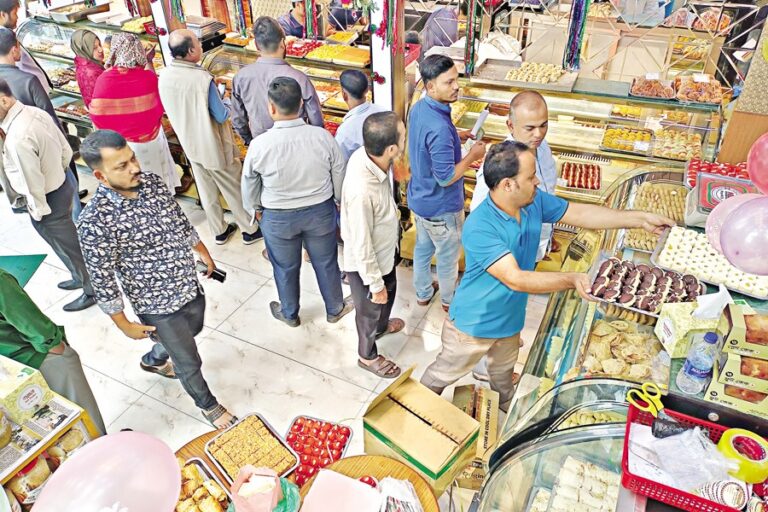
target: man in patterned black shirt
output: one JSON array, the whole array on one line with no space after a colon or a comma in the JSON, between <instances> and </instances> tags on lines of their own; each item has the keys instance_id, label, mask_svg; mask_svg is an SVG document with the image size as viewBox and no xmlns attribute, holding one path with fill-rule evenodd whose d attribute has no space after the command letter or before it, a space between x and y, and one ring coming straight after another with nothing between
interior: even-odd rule
<instances>
[{"instance_id":1,"label":"man in patterned black shirt","mask_svg":"<svg viewBox=\"0 0 768 512\"><path fill-rule=\"evenodd\" d=\"M114 131L99 130L86 137L80 149L83 158L101 184L79 219L78 234L98 305L128 337L136 340L150 337L156 344L141 360L141 369L170 378L178 378L205 418L218 428L225 428L236 420L213 396L201 372L201 361L194 338L203 328L205 297L196 275L193 249L207 267L207 276L211 274L215 265L207 249L162 180L153 173L143 174L133 152L123 137ZM131 304L141 323L130 321L125 315L121 287Z\"/></svg>"}]
</instances>

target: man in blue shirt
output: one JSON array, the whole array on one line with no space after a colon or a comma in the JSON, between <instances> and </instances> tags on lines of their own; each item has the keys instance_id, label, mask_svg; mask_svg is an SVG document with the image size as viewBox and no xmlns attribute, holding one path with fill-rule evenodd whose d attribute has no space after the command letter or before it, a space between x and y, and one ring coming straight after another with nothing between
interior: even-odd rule
<instances>
[{"instance_id":1,"label":"man in blue shirt","mask_svg":"<svg viewBox=\"0 0 768 512\"><path fill-rule=\"evenodd\" d=\"M363 146L363 124L368 117L373 114L386 111L383 107L373 104L365 99L369 88L369 79L364 73L358 70L344 70L340 76L340 82L343 97L349 109L337 131L335 137L344 155L345 161L349 160L350 156L359 148Z\"/></svg>"},{"instance_id":2,"label":"man in blue shirt","mask_svg":"<svg viewBox=\"0 0 768 512\"><path fill-rule=\"evenodd\" d=\"M416 242L414 250L414 285L419 306L427 306L440 288L443 309L447 311L453 297L457 278L461 233L464 220L464 174L472 163L485 155L485 143L477 141L462 159L462 142L472 137L469 131L458 132L451 121L451 104L459 98L458 72L451 58L440 55L432 55L423 60L420 70L428 95L415 104L409 116L408 147L411 169L411 176L407 190L408 205L414 214L416 227ZM432 258L436 252L438 283L433 283L430 268Z\"/></svg>"},{"instance_id":3,"label":"man in blue shirt","mask_svg":"<svg viewBox=\"0 0 768 512\"><path fill-rule=\"evenodd\" d=\"M643 228L652 233L659 233L664 227L676 225L673 220L655 214L636 211L618 211L599 206L571 203L539 190L534 155L523 143L506 141L492 147L485 161L484 178L491 194L469 217L463 239L466 261L466 269L442 331L442 349L435 362L428 367L420 382L438 394L468 373L483 356L487 355L491 388L500 393L500 409L507 411L515 390L514 369L519 351L519 337L525 321L528 293L548 293L574 289L585 299L589 300L590 281L585 273L534 272L542 224L560 222L587 229Z\"/></svg>"}]
</instances>

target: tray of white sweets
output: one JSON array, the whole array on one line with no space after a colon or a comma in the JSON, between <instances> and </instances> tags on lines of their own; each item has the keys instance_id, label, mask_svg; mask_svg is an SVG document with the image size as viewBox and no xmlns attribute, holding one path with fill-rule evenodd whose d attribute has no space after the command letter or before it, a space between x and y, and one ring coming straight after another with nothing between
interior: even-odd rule
<instances>
[{"instance_id":1,"label":"tray of white sweets","mask_svg":"<svg viewBox=\"0 0 768 512\"><path fill-rule=\"evenodd\" d=\"M555 485L552 490L552 495L548 510L550 512L573 512L577 510L585 510L611 512L615 511L617 503L621 478L620 474L610 471L590 462L581 460L571 456L567 456L562 465Z\"/></svg>"},{"instance_id":2,"label":"tray of white sweets","mask_svg":"<svg viewBox=\"0 0 768 512\"><path fill-rule=\"evenodd\" d=\"M528 503L525 509L528 512L547 512L549 503L551 499L551 490L541 487L532 487L529 496Z\"/></svg>"},{"instance_id":3,"label":"tray of white sweets","mask_svg":"<svg viewBox=\"0 0 768 512\"><path fill-rule=\"evenodd\" d=\"M702 281L715 285L724 284L727 288L753 298L761 300L768 300L768 276L759 276L742 272L729 263L726 258L715 249L709 242L706 235L693 230L680 227L673 227L663 233L651 257L651 262L660 267L693 275Z\"/></svg>"}]
</instances>

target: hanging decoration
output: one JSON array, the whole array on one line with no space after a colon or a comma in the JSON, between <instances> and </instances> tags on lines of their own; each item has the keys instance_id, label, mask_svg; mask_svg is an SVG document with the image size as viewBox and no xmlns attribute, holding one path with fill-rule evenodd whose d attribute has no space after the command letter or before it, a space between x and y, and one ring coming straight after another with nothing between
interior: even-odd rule
<instances>
[{"instance_id":1,"label":"hanging decoration","mask_svg":"<svg viewBox=\"0 0 768 512\"><path fill-rule=\"evenodd\" d=\"M319 26L318 13L315 0L304 0L305 6L305 30L307 38L316 39L320 36L319 31Z\"/></svg>"},{"instance_id":2,"label":"hanging decoration","mask_svg":"<svg viewBox=\"0 0 768 512\"><path fill-rule=\"evenodd\" d=\"M398 36L398 19L397 15L398 7L398 0L384 0L383 5L382 21L379 26L371 25L371 32L382 39L382 48L389 46L392 56L403 50L403 45Z\"/></svg>"},{"instance_id":3,"label":"hanging decoration","mask_svg":"<svg viewBox=\"0 0 768 512\"><path fill-rule=\"evenodd\" d=\"M248 37L247 28L245 9L243 3L244 0L234 0L235 11L236 19L236 32L243 38Z\"/></svg>"},{"instance_id":4,"label":"hanging decoration","mask_svg":"<svg viewBox=\"0 0 768 512\"><path fill-rule=\"evenodd\" d=\"M373 0L342 0L342 4L343 6L362 11L362 16L370 20L371 18L371 13L376 10L376 6ZM372 25L370 27L371 33L375 33L376 27Z\"/></svg>"},{"instance_id":5,"label":"hanging decoration","mask_svg":"<svg viewBox=\"0 0 768 512\"><path fill-rule=\"evenodd\" d=\"M185 23L185 17L181 0L169 0L170 6L170 13L174 18L183 23Z\"/></svg>"},{"instance_id":6,"label":"hanging decoration","mask_svg":"<svg viewBox=\"0 0 768 512\"><path fill-rule=\"evenodd\" d=\"M382 84L386 83L386 78L377 72L374 71L370 76L371 80L375 83L379 85L384 85Z\"/></svg>"},{"instance_id":7,"label":"hanging decoration","mask_svg":"<svg viewBox=\"0 0 768 512\"><path fill-rule=\"evenodd\" d=\"M482 16L478 16L478 11L480 11L478 0L470 0L469 6L467 14L465 46L465 74L470 77L473 73L477 59L477 52L482 32Z\"/></svg>"},{"instance_id":8,"label":"hanging decoration","mask_svg":"<svg viewBox=\"0 0 768 512\"><path fill-rule=\"evenodd\" d=\"M137 0L125 0L125 5L132 17L136 17L139 16L139 9L138 5ZM47 1L50 3L50 0Z\"/></svg>"},{"instance_id":9,"label":"hanging decoration","mask_svg":"<svg viewBox=\"0 0 768 512\"><path fill-rule=\"evenodd\" d=\"M567 38L563 62L563 68L569 71L578 71L580 67L580 59L584 36L588 12L591 0L573 0L570 13L570 24L568 28Z\"/></svg>"}]
</instances>

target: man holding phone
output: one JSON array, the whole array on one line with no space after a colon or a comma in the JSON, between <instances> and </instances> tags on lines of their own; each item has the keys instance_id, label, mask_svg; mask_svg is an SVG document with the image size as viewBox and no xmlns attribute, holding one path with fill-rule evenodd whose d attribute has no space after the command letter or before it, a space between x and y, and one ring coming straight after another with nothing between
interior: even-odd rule
<instances>
[{"instance_id":1,"label":"man holding phone","mask_svg":"<svg viewBox=\"0 0 768 512\"><path fill-rule=\"evenodd\" d=\"M209 252L160 177L150 173L144 174L126 140L115 131L97 130L84 139L80 150L83 158L101 184L79 219L78 235L99 306L129 338L138 340L150 337L156 344L141 360L141 369L169 378L177 378L208 421L218 429L226 428L237 420L215 398L202 374L202 364L195 340L204 325L205 298L196 274L193 250L207 267L206 275L210 276L216 269ZM121 288L130 301L141 323L130 321L125 314Z\"/></svg>"}]
</instances>

